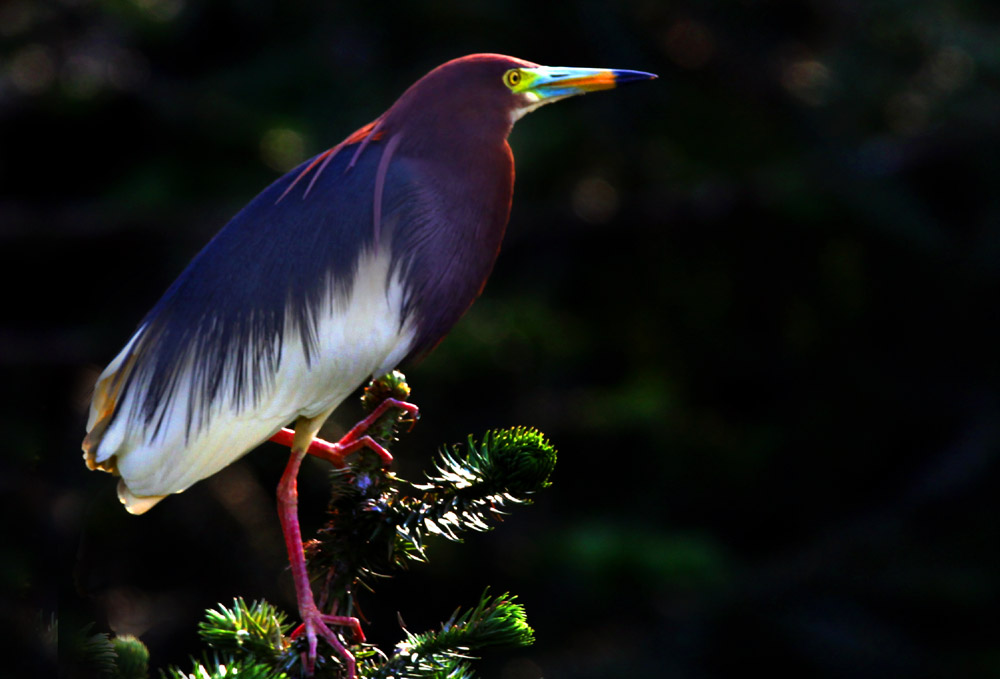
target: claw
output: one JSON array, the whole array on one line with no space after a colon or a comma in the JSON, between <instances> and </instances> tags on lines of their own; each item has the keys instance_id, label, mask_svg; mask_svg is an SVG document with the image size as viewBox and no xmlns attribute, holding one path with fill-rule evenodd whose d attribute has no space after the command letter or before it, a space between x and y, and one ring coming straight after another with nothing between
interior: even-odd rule
<instances>
[{"instance_id":1,"label":"claw","mask_svg":"<svg viewBox=\"0 0 1000 679\"><path fill-rule=\"evenodd\" d=\"M362 643L365 639L359 620L352 617L323 614L314 606L300 612L304 621L291 633L290 638L294 639L305 633L306 637L308 650L303 659L308 677L313 675L317 656L318 636L322 636L334 649L342 659L346 667L348 679L354 679L356 674L356 661L353 655L344 645L338 636L330 629L330 625L348 627L353 634L357 643Z\"/></svg>"},{"instance_id":2,"label":"claw","mask_svg":"<svg viewBox=\"0 0 1000 679\"><path fill-rule=\"evenodd\" d=\"M406 412L413 418L419 418L419 408L414 404L393 398L387 398L380 403L376 408L344 435L341 441L341 443L355 440L365 432L380 418L391 408L397 408Z\"/></svg>"}]
</instances>

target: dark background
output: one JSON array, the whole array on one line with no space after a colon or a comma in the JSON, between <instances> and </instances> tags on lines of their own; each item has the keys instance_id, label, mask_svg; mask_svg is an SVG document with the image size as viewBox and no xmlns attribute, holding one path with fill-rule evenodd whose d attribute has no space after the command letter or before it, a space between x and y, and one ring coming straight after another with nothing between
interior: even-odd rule
<instances>
[{"instance_id":1,"label":"dark background","mask_svg":"<svg viewBox=\"0 0 1000 679\"><path fill-rule=\"evenodd\" d=\"M379 115L413 80L446 59L481 50L508 53L544 64L628 68L657 72L661 79L546 107L518 124L510 139L519 166L514 208L503 254L482 299L428 360L405 368L424 419L395 449L401 475L416 478L437 446L496 426L535 425L548 434L561 452L554 486L491 533L431 548L431 560L363 597L370 638L389 647L401 636L395 613L419 632L490 587L519 594L539 639L531 649L492 653L481 666L484 678L729 677L748 672L819 677L1000 676L997 310L1000 256L1000 8L991 2L517 2L513 0L378 3L158 0L8 0L0 5L0 257L4 295L0 347L4 386L0 580L7 591L4 619L24 632L20 671L45 676L41 628L55 614L64 637L94 621L94 630L139 633L159 668L201 652L195 630L205 608L240 594L295 609L272 495L287 455L271 443L139 519L119 508L111 477L87 472L80 460L87 388L182 267L230 216L279 174ZM317 462L301 477L305 529L315 528L325 502L325 473ZM360 412L352 399L325 431L333 437Z\"/></svg>"}]
</instances>

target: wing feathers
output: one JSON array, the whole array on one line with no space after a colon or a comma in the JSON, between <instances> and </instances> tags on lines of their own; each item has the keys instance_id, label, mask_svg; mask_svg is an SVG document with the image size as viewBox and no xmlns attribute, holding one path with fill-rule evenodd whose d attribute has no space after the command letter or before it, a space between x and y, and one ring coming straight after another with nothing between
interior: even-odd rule
<instances>
[{"instance_id":1,"label":"wing feathers","mask_svg":"<svg viewBox=\"0 0 1000 679\"><path fill-rule=\"evenodd\" d=\"M336 154L334 149L293 170L254 199L200 252L143 321L143 326L98 379L84 451L89 466L121 475L119 495L131 512L144 512L165 495L178 492L225 467L300 416L314 417L335 407L369 376L391 369L413 349L417 321L409 315L411 293L393 241L414 219L416 207L407 169L392 161L397 143L383 144L380 131L372 124L361 129L347 142L371 145L371 153ZM278 202L307 173L330 162L330 172L310 186L310 199ZM376 231L383 231L384 248L375 246Z\"/></svg>"},{"instance_id":2,"label":"wing feathers","mask_svg":"<svg viewBox=\"0 0 1000 679\"><path fill-rule=\"evenodd\" d=\"M94 393L88 418L87 433L82 444L86 464L90 470L98 469L117 474L116 460L112 454L100 456L99 451L107 429L116 414L121 388L136 364L136 354L131 351L142 331L141 327L133 336L125 347L113 361L109 364L98 378L94 388Z\"/></svg>"},{"instance_id":3,"label":"wing feathers","mask_svg":"<svg viewBox=\"0 0 1000 679\"><path fill-rule=\"evenodd\" d=\"M222 378L216 400L204 400L196 387L198 371L192 360L177 366L170 379L177 383L170 399L161 403L158 417L148 422L140 405L146 393L146 381L139 376L143 365L156 362L155 346L142 341L123 361L131 365L131 389L119 393L115 411L103 427L99 441L90 447L94 461L114 460L105 466L122 476L118 494L131 513L142 513L164 496L181 491L227 466L300 416L311 417L332 410L370 375L391 369L409 351L415 333L411 323L399 324L404 289L400 280L389 275L390 254L387 249L377 257L369 251L358 265L358 279L348 300L332 299L317 312L317 342L310 362L295 334L282 337L282 351L254 409L242 408L232 386L236 373L232 370ZM188 427L189 413L203 426Z\"/></svg>"}]
</instances>

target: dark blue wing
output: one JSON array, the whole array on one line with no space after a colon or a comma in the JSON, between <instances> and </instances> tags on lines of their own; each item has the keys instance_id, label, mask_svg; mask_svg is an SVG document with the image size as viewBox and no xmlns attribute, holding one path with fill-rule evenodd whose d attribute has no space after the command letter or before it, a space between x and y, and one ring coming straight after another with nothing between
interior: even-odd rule
<instances>
[{"instance_id":1,"label":"dark blue wing","mask_svg":"<svg viewBox=\"0 0 1000 679\"><path fill-rule=\"evenodd\" d=\"M304 163L272 184L245 207L197 255L142 321L142 336L136 346L137 360L123 388L140 381L146 388L145 396L132 402L141 405L143 419L150 425L178 386L179 365L196 356L193 388L201 392L191 403L215 403L224 384L232 385L234 401L242 408L251 405L273 371L287 337L299 337L308 361L314 343L317 314L325 298L349 295L360 254L374 242L372 188L382 145L372 142L350 170L346 169L356 149L349 145L336 154L313 184L303 180L283 195L309 163ZM205 413L189 413L189 420L203 417Z\"/></svg>"}]
</instances>

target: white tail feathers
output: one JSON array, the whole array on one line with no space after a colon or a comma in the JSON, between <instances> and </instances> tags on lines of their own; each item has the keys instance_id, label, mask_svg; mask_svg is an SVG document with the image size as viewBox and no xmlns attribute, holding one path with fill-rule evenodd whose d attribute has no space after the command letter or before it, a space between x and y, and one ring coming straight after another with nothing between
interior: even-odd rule
<instances>
[{"instance_id":1,"label":"white tail feathers","mask_svg":"<svg viewBox=\"0 0 1000 679\"><path fill-rule=\"evenodd\" d=\"M117 490L119 499L125 507L128 512L134 515L139 515L144 513L150 509L166 497L166 495L152 496L138 496L133 494L128 488L123 480L119 480Z\"/></svg>"}]
</instances>

